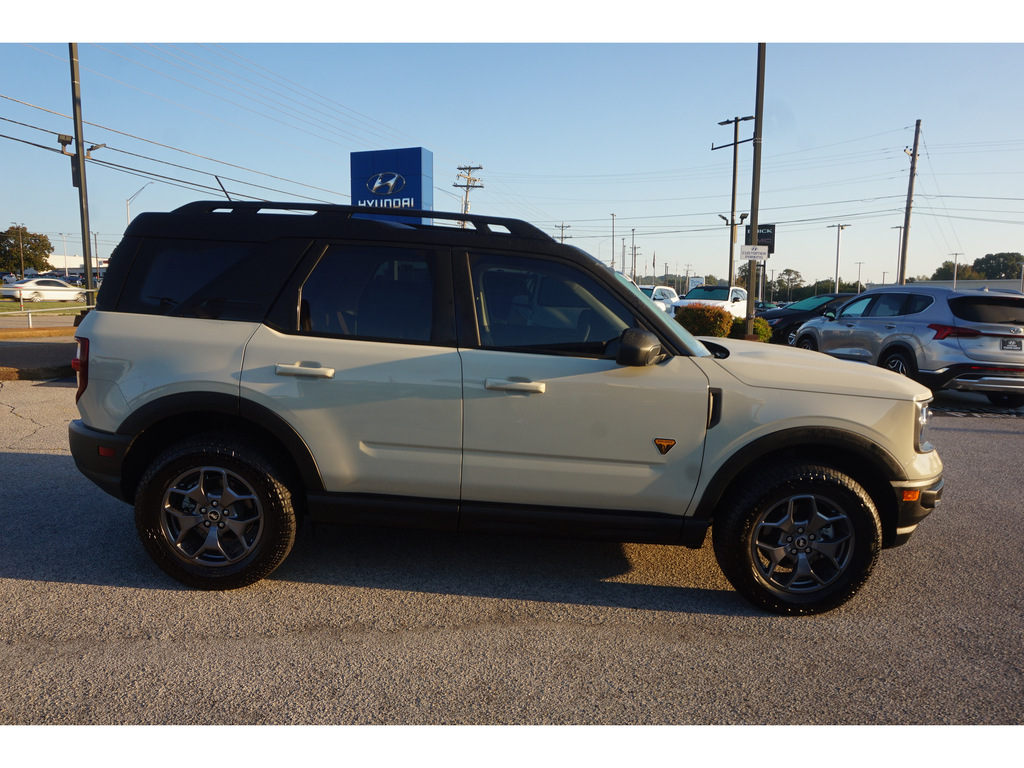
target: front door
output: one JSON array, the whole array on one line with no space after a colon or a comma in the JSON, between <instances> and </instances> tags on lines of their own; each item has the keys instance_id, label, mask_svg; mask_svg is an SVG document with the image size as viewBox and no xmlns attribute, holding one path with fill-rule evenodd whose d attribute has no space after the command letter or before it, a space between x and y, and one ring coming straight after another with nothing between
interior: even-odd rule
<instances>
[{"instance_id":1,"label":"front door","mask_svg":"<svg viewBox=\"0 0 1024 768\"><path fill-rule=\"evenodd\" d=\"M708 413L708 380L689 358L677 355L650 367L622 367L614 361L614 347L623 330L637 323L629 308L588 274L572 266L540 257L472 253L469 260L479 346L460 349L463 373L464 425L463 502L515 503L536 506L681 514L691 499L699 477Z\"/></svg>"}]
</instances>

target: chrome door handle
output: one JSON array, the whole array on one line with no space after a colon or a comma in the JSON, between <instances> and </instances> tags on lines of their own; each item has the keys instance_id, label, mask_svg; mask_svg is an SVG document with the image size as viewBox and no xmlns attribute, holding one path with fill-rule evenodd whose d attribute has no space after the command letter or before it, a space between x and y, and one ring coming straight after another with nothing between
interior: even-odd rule
<instances>
[{"instance_id":1,"label":"chrome door handle","mask_svg":"<svg viewBox=\"0 0 1024 768\"><path fill-rule=\"evenodd\" d=\"M293 364L276 364L275 374L283 376L299 376L319 378L333 378L335 373L335 368L322 367L318 362L303 361Z\"/></svg>"},{"instance_id":2,"label":"chrome door handle","mask_svg":"<svg viewBox=\"0 0 1024 768\"><path fill-rule=\"evenodd\" d=\"M490 378L485 380L485 389L493 391L505 391L543 394L546 390L546 385L544 382L522 381L507 379L492 379Z\"/></svg>"}]
</instances>

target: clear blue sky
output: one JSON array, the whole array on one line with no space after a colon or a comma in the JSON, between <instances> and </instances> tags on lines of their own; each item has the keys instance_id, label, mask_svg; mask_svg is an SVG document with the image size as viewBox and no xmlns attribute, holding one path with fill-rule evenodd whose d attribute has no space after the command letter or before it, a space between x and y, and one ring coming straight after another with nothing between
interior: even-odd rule
<instances>
[{"instance_id":1,"label":"clear blue sky","mask_svg":"<svg viewBox=\"0 0 1024 768\"><path fill-rule=\"evenodd\" d=\"M397 26L380 13L353 17L337 11L331 20L331 39L421 40L409 43L132 43L139 39L244 39L218 15L199 31L179 19L164 30L160 19L110 35L89 26L79 40L119 39L117 43L79 42L85 139L103 145L87 169L91 216L101 258L107 256L125 228L127 198L132 212L169 209L195 199L222 198L214 173L233 196L348 202L350 151L422 145L434 153L435 209L458 209L457 165L479 165L483 188L471 192L472 212L528 219L556 236L563 222L573 243L608 262L634 243L648 268L724 276L728 257L727 227L732 175L732 151L710 147L732 142L732 128L718 122L754 113L757 33L741 28L736 43L701 43L721 38L710 15L694 26L650 13L618 26L615 19L576 35L566 13L548 15L555 27L514 25L508 35L498 14L450 25L434 17L431 28L416 29L413 15ZM1019 74L1024 48L1020 43L775 43L768 36L760 222L777 224L777 249L769 270L797 269L808 282L835 274L837 223L851 225L842 232L840 273L844 280L893 281L897 265L898 225L902 225L915 120L923 124L907 274L929 275L955 252L961 264L996 251L1024 251L1024 91ZM40 24L0 43L0 229L15 221L50 236L58 253L81 253L77 193L70 183L70 160L57 154L56 133L73 134L67 42L33 43L34 39L66 39L78 30ZM740 146L738 214L749 211L752 144ZM277 36L271 27L258 28L250 39L300 39L321 33L284 24ZM460 40L643 40L638 43L455 43ZM782 39L846 39L822 27ZM453 4L459 13L481 14L481 4ZM752 136L753 121L741 124L741 139ZM960 39L941 30L937 39ZM546 5L527 3L538 15Z\"/></svg>"}]
</instances>

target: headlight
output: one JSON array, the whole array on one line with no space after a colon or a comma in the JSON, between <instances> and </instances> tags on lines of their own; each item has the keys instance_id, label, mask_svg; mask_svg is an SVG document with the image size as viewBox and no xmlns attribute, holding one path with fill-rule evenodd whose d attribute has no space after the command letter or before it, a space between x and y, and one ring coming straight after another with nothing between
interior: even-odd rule
<instances>
[{"instance_id":1,"label":"headlight","mask_svg":"<svg viewBox=\"0 0 1024 768\"><path fill-rule=\"evenodd\" d=\"M930 400L916 404L917 411L915 422L915 434L914 438L916 451L920 453L925 453L933 451L934 447L927 438L927 429L931 420L931 411L929 406Z\"/></svg>"}]
</instances>

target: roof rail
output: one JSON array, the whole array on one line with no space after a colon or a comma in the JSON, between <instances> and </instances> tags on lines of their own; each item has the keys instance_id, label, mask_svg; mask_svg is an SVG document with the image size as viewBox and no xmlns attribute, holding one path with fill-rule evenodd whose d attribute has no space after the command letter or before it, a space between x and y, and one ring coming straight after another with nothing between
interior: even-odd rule
<instances>
[{"instance_id":1,"label":"roof rail","mask_svg":"<svg viewBox=\"0 0 1024 768\"><path fill-rule=\"evenodd\" d=\"M478 231L495 234L510 234L521 238L553 240L552 236L528 222L516 219L480 215L401 208L378 209L359 206L313 203L285 202L219 201L196 201L176 208L173 213L202 214L226 213L242 215L271 214L275 213L309 215L321 217L366 218L381 216L409 218L408 226L426 228L434 225L421 223L424 219L458 222Z\"/></svg>"}]
</instances>

